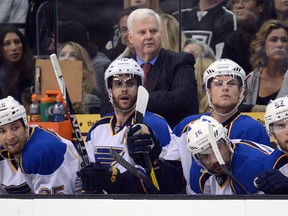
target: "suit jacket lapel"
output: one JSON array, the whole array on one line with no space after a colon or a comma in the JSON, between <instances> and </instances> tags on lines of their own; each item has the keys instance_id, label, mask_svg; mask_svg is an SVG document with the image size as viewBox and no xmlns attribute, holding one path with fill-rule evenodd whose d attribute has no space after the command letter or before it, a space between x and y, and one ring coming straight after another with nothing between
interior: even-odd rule
<instances>
[{"instance_id":1,"label":"suit jacket lapel","mask_svg":"<svg viewBox=\"0 0 288 216\"><path fill-rule=\"evenodd\" d=\"M146 88L148 91L149 92L154 91L156 87L161 74L164 69L163 65L164 57L164 53L165 51L162 47L161 49L158 56L156 62L155 60L155 64L152 67L150 72L149 73L148 79L148 83L146 87ZM129 57L132 58L137 62L136 55L134 55Z\"/></svg>"}]
</instances>

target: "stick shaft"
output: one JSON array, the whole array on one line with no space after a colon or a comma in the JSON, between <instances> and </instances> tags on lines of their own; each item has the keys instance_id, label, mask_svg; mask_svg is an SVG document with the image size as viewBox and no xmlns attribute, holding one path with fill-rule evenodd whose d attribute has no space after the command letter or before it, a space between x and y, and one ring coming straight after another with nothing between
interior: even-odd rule
<instances>
[{"instance_id":1,"label":"stick shaft","mask_svg":"<svg viewBox=\"0 0 288 216\"><path fill-rule=\"evenodd\" d=\"M116 161L125 168L132 174L143 181L145 183L154 191L152 192L158 193L159 193L158 187L157 189L153 183L150 178L149 178L143 173L139 170L133 166L131 164L118 154L117 155L116 151L111 148L110 151L110 153L114 159Z\"/></svg>"},{"instance_id":2,"label":"stick shaft","mask_svg":"<svg viewBox=\"0 0 288 216\"><path fill-rule=\"evenodd\" d=\"M146 89L142 86L139 86L138 88L138 92L136 104L135 120L135 124L139 123L143 123L143 121L145 114L149 98L149 94ZM160 189L155 173L154 169L152 164L148 153L143 153L144 160L146 165L146 168L149 174L154 185L158 190L159 191Z\"/></svg>"},{"instance_id":3,"label":"stick shaft","mask_svg":"<svg viewBox=\"0 0 288 216\"><path fill-rule=\"evenodd\" d=\"M90 165L89 157L88 156L85 145L83 140L81 131L75 114L74 111L67 88L64 81L62 72L57 58L55 54L52 54L50 57L53 68L59 85L60 89L62 93L68 109L68 113L77 141L76 145L75 146L79 153L81 157L82 161L81 165L82 167Z\"/></svg>"}]
</instances>

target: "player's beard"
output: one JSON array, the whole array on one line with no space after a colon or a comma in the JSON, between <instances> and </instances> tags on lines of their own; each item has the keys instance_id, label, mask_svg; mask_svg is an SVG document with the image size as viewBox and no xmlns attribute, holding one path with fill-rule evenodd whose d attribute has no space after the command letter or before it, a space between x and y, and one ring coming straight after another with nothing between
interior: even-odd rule
<instances>
[{"instance_id":1,"label":"player's beard","mask_svg":"<svg viewBox=\"0 0 288 216\"><path fill-rule=\"evenodd\" d=\"M114 106L115 106L119 109L124 111L126 110L130 110L136 103L137 97L135 96L136 97L131 97L131 99L128 105L122 106L120 102L119 103L120 99L116 100L113 94L112 93L112 97L114 102Z\"/></svg>"}]
</instances>

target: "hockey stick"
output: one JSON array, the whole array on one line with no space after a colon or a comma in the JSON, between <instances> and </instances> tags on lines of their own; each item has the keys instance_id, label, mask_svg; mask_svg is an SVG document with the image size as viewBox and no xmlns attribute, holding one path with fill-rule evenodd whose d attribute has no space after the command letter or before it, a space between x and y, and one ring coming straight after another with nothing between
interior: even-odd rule
<instances>
[{"instance_id":1,"label":"hockey stick","mask_svg":"<svg viewBox=\"0 0 288 216\"><path fill-rule=\"evenodd\" d=\"M235 181L235 182L244 193L245 194L249 194L249 193L245 187L241 184L229 170L223 159L221 154L218 148L217 142L216 142L214 134L213 127L212 125L207 125L210 137L210 142L214 153L216 158L220 165L223 169L224 171L231 179Z\"/></svg>"},{"instance_id":2,"label":"hockey stick","mask_svg":"<svg viewBox=\"0 0 288 216\"><path fill-rule=\"evenodd\" d=\"M81 165L81 167L84 167L90 165L90 162L82 136L76 116L73 109L69 94L68 93L64 80L62 72L56 55L54 54L53 54L49 56L55 73L59 86L62 93L65 101L68 108L68 114L75 134L77 139L77 143L75 144L73 143L75 147L78 151L80 155L82 160Z\"/></svg>"},{"instance_id":3,"label":"hockey stick","mask_svg":"<svg viewBox=\"0 0 288 216\"><path fill-rule=\"evenodd\" d=\"M159 190L155 186L149 177L148 177L143 173L139 170L133 166L131 164L118 154L117 155L116 151L111 148L110 149L110 153L114 159L116 161L125 168L132 174L143 181L145 183L152 189L154 193L159 193Z\"/></svg>"},{"instance_id":4,"label":"hockey stick","mask_svg":"<svg viewBox=\"0 0 288 216\"><path fill-rule=\"evenodd\" d=\"M149 98L149 94L147 90L142 86L138 86L138 91L136 105L135 117L134 120L135 124L139 123L143 123L143 121L147 106ZM155 187L160 191L160 189L151 161L149 157L148 153L143 153L143 155L145 162L147 170Z\"/></svg>"}]
</instances>

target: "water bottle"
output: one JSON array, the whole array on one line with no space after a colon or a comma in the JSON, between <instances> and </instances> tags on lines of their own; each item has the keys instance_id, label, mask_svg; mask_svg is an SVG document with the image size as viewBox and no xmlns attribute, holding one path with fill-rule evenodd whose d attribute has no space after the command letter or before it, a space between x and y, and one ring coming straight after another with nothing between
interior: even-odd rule
<instances>
[{"instance_id":1,"label":"water bottle","mask_svg":"<svg viewBox=\"0 0 288 216\"><path fill-rule=\"evenodd\" d=\"M63 102L63 98L61 94L58 94L56 97L56 102L53 107L53 121L56 122L60 122L65 120L66 108Z\"/></svg>"},{"instance_id":2,"label":"water bottle","mask_svg":"<svg viewBox=\"0 0 288 216\"><path fill-rule=\"evenodd\" d=\"M40 109L40 105L39 101L38 96L37 94L33 94L31 97L31 100L32 102L30 106L30 121L33 122L40 122L41 120Z\"/></svg>"},{"instance_id":3,"label":"water bottle","mask_svg":"<svg viewBox=\"0 0 288 216\"><path fill-rule=\"evenodd\" d=\"M46 95L42 98L41 99L40 107L41 115L41 121L44 122L48 122L52 121L52 115L50 111L53 107L54 103L52 98L47 94L44 94Z\"/></svg>"}]
</instances>

